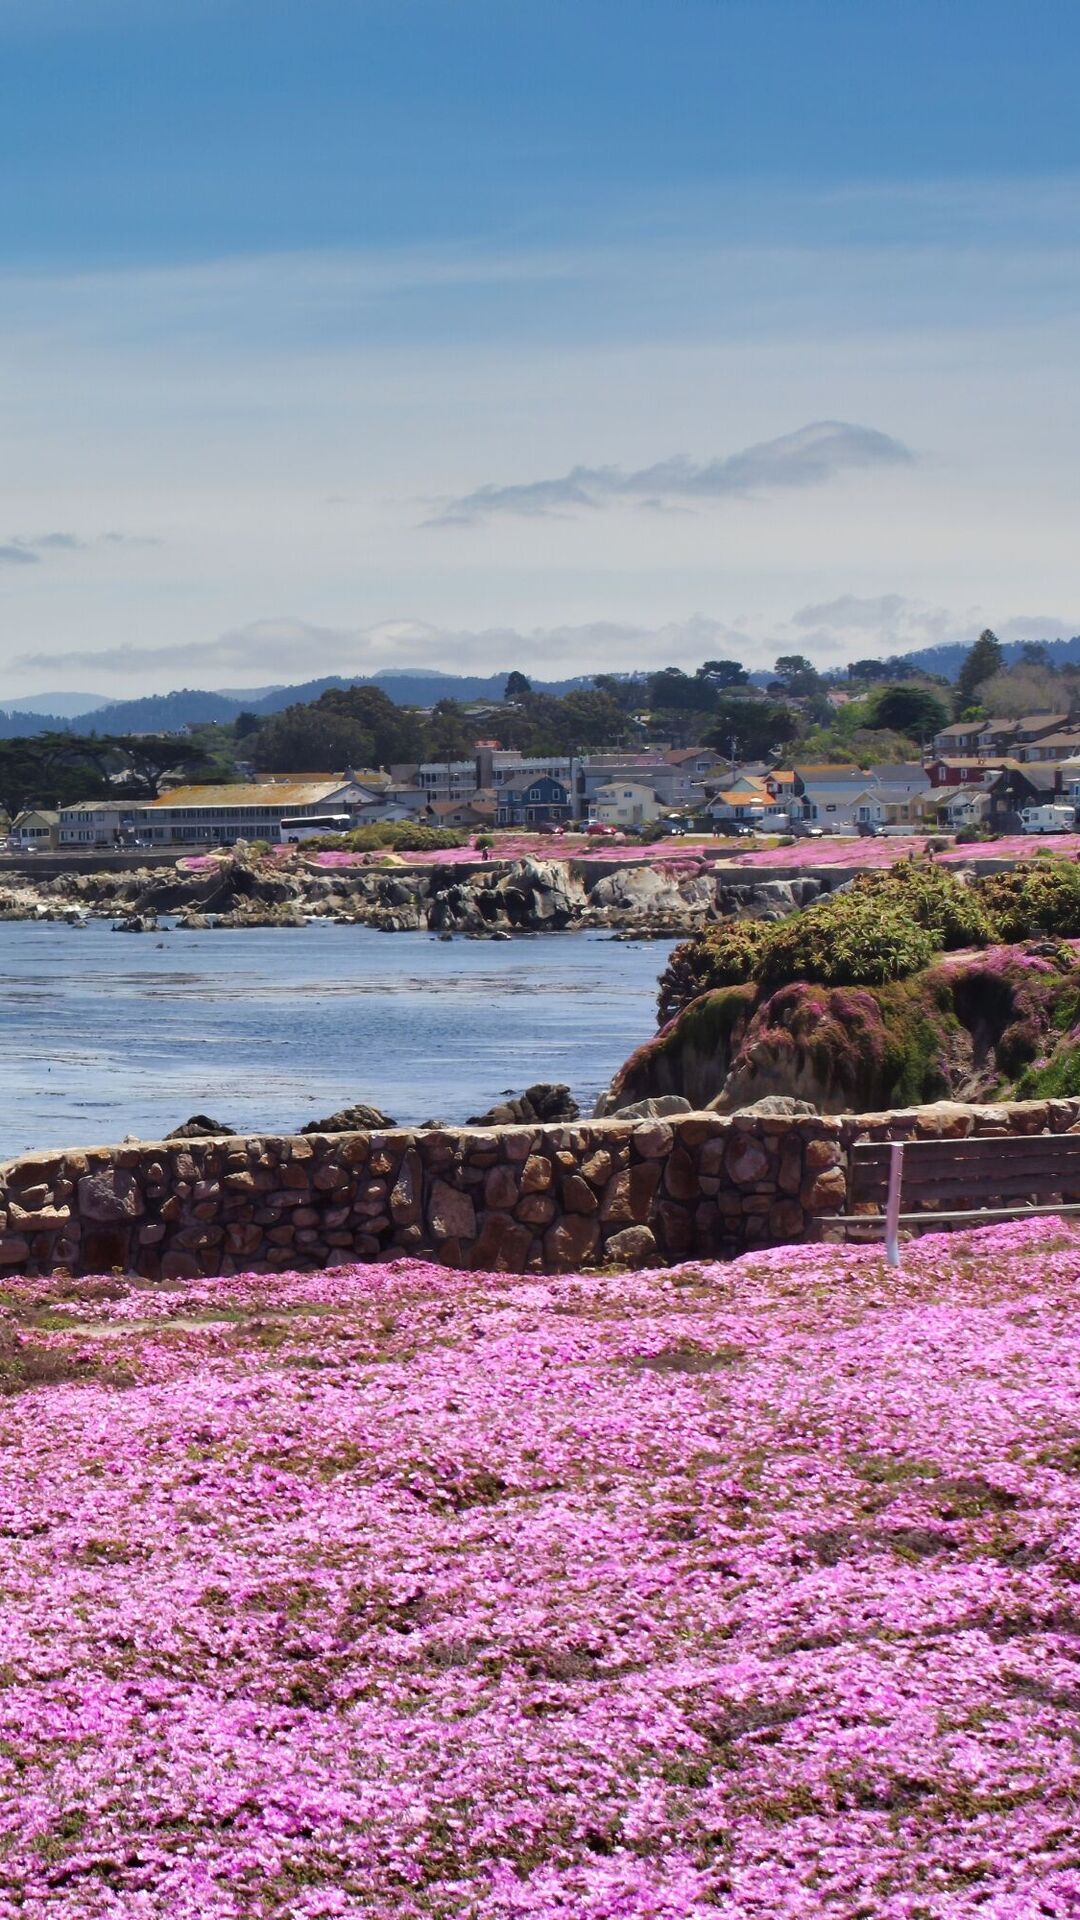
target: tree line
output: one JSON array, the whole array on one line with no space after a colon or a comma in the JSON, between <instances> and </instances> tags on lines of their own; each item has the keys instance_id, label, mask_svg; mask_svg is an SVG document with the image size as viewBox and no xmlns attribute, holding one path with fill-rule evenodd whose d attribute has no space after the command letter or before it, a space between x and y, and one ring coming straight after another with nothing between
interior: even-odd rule
<instances>
[{"instance_id":1,"label":"tree line","mask_svg":"<svg viewBox=\"0 0 1080 1920\"><path fill-rule=\"evenodd\" d=\"M500 705L477 709L446 698L428 711L399 706L375 685L335 688L266 717L245 712L232 722L206 723L180 735L85 735L59 731L0 742L0 803L10 815L29 804L52 807L119 796L135 801L156 796L164 778L228 781L259 773L324 773L472 759L480 738L533 757L639 750L655 741L704 746L731 762L789 758L868 764L915 758L950 719L992 713L1006 716L1080 705L1080 668L1054 668L1035 644L1007 668L999 640L987 629L969 650L955 686L933 674L884 672L892 663L869 659L852 663L843 674L823 675L804 655L781 655L765 685L753 685L742 662L709 659L691 673L671 666L642 675L597 674L589 686L556 696L535 690L523 671L509 673Z\"/></svg>"},{"instance_id":2,"label":"tree line","mask_svg":"<svg viewBox=\"0 0 1080 1920\"><path fill-rule=\"evenodd\" d=\"M197 737L80 735L66 732L49 732L29 738L0 741L0 804L10 818L26 806L56 808L94 800L138 801L156 797L166 774L178 773L198 781L220 776L227 768L218 766L213 748Z\"/></svg>"}]
</instances>

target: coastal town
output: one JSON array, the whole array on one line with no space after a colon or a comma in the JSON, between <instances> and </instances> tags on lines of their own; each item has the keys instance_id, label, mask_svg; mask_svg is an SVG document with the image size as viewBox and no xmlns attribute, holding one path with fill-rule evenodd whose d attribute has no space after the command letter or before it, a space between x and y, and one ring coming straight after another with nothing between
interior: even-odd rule
<instances>
[{"instance_id":1,"label":"coastal town","mask_svg":"<svg viewBox=\"0 0 1080 1920\"><path fill-rule=\"evenodd\" d=\"M164 850L231 845L240 840L285 843L385 824L422 826L470 835L504 832L621 834L873 834L977 830L986 834L1069 830L1080 805L1080 708L954 721L936 732L922 757L905 761L815 763L797 754L747 761L725 759L709 748L659 745L636 751L529 756L501 747L496 739L476 739L472 754L451 760L341 770L333 774L265 774L250 768L230 783L196 782L166 772L154 798L126 800L122 776L113 799L81 799L53 809L37 804L19 808L7 824L6 848L19 853L143 848Z\"/></svg>"}]
</instances>

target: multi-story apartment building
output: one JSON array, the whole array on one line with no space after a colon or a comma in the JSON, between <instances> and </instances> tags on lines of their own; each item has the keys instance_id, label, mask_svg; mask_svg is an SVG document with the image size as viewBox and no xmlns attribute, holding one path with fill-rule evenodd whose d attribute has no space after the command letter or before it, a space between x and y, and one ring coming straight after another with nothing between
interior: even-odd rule
<instances>
[{"instance_id":1,"label":"multi-story apartment building","mask_svg":"<svg viewBox=\"0 0 1080 1920\"><path fill-rule=\"evenodd\" d=\"M115 802L86 802L59 808L58 843L61 848L75 849L123 845L134 837L134 810L131 803L122 806Z\"/></svg>"},{"instance_id":2,"label":"multi-story apartment building","mask_svg":"<svg viewBox=\"0 0 1080 1920\"><path fill-rule=\"evenodd\" d=\"M396 778L409 782L422 791L429 805L469 800L478 791L494 791L496 795L508 784L518 785L531 778L546 778L570 782L572 763L570 756L550 756L528 757L515 752L481 744L472 758L453 761L430 761L414 766L395 766L391 770Z\"/></svg>"}]
</instances>

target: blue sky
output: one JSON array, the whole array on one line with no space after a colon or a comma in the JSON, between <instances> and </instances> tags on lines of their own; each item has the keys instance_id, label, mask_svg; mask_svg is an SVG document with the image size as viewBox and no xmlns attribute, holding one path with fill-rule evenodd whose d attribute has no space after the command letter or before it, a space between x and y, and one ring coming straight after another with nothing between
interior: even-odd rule
<instances>
[{"instance_id":1,"label":"blue sky","mask_svg":"<svg viewBox=\"0 0 1080 1920\"><path fill-rule=\"evenodd\" d=\"M736 649L757 665L798 639L821 659L969 633L988 620L1008 632L1080 630L1075 570L1078 260L1076 115L1080 14L1064 0L904 0L182 0L0 0L0 696L74 684L110 693L189 682L230 685L393 664L607 666Z\"/></svg>"}]
</instances>

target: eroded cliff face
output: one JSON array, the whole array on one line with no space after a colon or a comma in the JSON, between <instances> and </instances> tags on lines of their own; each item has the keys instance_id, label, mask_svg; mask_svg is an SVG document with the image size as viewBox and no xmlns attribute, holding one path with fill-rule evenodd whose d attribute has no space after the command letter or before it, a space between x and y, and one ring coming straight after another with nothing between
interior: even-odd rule
<instances>
[{"instance_id":1,"label":"eroded cliff face","mask_svg":"<svg viewBox=\"0 0 1080 1920\"><path fill-rule=\"evenodd\" d=\"M877 987L831 987L796 981L769 995L753 985L724 988L702 995L629 1058L598 1105L598 1113L612 1114L631 1102L663 1094L685 1095L694 1105L731 1113L770 1095L809 1101L822 1114L854 1112L954 1098L973 1100L1002 1097L1053 1068L1073 1046L1080 1001L1080 968L1072 951L1046 942L950 956L912 979Z\"/></svg>"}]
</instances>

